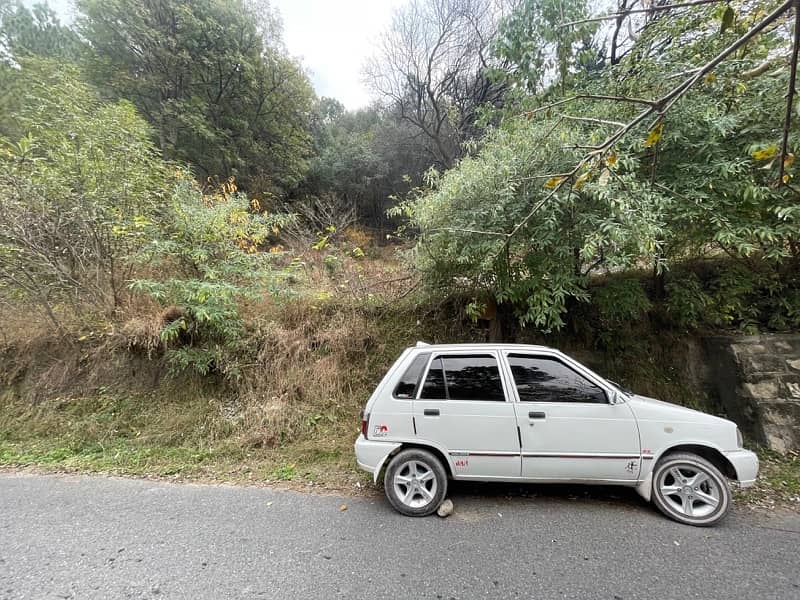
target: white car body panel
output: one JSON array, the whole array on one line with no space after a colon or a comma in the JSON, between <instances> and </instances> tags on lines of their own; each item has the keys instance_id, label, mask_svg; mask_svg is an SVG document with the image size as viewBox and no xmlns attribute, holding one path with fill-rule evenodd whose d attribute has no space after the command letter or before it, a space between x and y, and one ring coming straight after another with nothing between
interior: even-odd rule
<instances>
[{"instance_id":1,"label":"white car body panel","mask_svg":"<svg viewBox=\"0 0 800 600\"><path fill-rule=\"evenodd\" d=\"M635 481L639 475L641 458L638 428L634 417L628 405L521 402L519 424L522 442L522 476L527 479L542 480L605 479ZM529 414L544 414L545 418L530 418Z\"/></svg>"},{"instance_id":2,"label":"white car body panel","mask_svg":"<svg viewBox=\"0 0 800 600\"><path fill-rule=\"evenodd\" d=\"M515 406L510 402L414 400L413 405L418 438L421 443L437 441L447 449L455 468L454 475L466 478L493 479L518 478L520 474L520 456ZM439 415L425 415L432 411L438 411Z\"/></svg>"},{"instance_id":3,"label":"white car body panel","mask_svg":"<svg viewBox=\"0 0 800 600\"><path fill-rule=\"evenodd\" d=\"M357 463L377 480L388 458L402 447L412 445L435 449L445 460L453 479L547 482L608 483L635 487L649 501L653 466L664 453L676 447L693 446L719 453L728 461L742 488L752 485L757 477L758 461L754 454L737 446L737 425L727 420L666 402L620 392L613 384L556 350L545 347L507 344L456 344L432 346L423 345L407 349L389 370L368 401L364 412L368 421L366 438L361 434L355 444ZM420 352L429 354L428 364L439 354L490 354L498 360L506 401L420 400L419 396L428 368L423 369L415 398L394 398L393 393L396 384ZM512 352L554 358L604 390L611 401L607 404L570 402L522 402L518 396L506 355ZM544 413L544 417L530 418L531 412ZM438 410L438 415L424 413Z\"/></svg>"}]
</instances>

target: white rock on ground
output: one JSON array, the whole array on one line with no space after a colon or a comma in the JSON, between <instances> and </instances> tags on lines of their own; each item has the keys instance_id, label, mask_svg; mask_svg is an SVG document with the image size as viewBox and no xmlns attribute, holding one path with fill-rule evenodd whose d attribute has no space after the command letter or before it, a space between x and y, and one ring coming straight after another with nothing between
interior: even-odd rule
<instances>
[{"instance_id":1,"label":"white rock on ground","mask_svg":"<svg viewBox=\"0 0 800 600\"><path fill-rule=\"evenodd\" d=\"M453 502L449 499L447 499L442 502L437 511L438 516L444 518L452 514L454 509Z\"/></svg>"}]
</instances>

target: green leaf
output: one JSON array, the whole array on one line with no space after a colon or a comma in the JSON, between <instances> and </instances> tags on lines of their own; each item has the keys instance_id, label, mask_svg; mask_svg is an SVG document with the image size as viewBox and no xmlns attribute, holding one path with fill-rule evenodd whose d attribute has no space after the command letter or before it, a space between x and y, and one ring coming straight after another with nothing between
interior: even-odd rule
<instances>
[{"instance_id":1,"label":"green leaf","mask_svg":"<svg viewBox=\"0 0 800 600\"><path fill-rule=\"evenodd\" d=\"M733 8L729 4L725 9L722 15L720 33L725 33L726 30L733 26L735 15Z\"/></svg>"}]
</instances>

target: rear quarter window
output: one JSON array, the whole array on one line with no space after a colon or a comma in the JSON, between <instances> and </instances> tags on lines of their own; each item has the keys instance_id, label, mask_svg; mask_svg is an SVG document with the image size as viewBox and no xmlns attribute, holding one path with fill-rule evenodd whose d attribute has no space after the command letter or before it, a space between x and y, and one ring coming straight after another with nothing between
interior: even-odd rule
<instances>
[{"instance_id":1,"label":"rear quarter window","mask_svg":"<svg viewBox=\"0 0 800 600\"><path fill-rule=\"evenodd\" d=\"M393 392L394 397L398 399L411 399L415 398L422 374L430 356L430 353L420 353L412 362L400 379Z\"/></svg>"}]
</instances>

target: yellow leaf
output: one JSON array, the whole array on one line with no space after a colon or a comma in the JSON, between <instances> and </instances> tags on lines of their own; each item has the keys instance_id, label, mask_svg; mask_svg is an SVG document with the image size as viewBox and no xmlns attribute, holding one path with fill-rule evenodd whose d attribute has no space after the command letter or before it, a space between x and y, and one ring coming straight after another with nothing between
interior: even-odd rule
<instances>
[{"instance_id":1,"label":"yellow leaf","mask_svg":"<svg viewBox=\"0 0 800 600\"><path fill-rule=\"evenodd\" d=\"M768 147L761 150L757 150L752 153L752 157L757 161L770 159L775 156L778 151L777 145L772 145Z\"/></svg>"},{"instance_id":2,"label":"yellow leaf","mask_svg":"<svg viewBox=\"0 0 800 600\"><path fill-rule=\"evenodd\" d=\"M716 79L717 78L716 74L712 73L708 73L704 78L704 82L708 84L713 83Z\"/></svg>"},{"instance_id":3,"label":"yellow leaf","mask_svg":"<svg viewBox=\"0 0 800 600\"><path fill-rule=\"evenodd\" d=\"M574 190L580 190L589 178L591 172L587 171L577 178L573 186Z\"/></svg>"},{"instance_id":4,"label":"yellow leaf","mask_svg":"<svg viewBox=\"0 0 800 600\"><path fill-rule=\"evenodd\" d=\"M613 150L609 155L606 160L606 164L609 166L613 166L617 163L618 159L617 155Z\"/></svg>"},{"instance_id":5,"label":"yellow leaf","mask_svg":"<svg viewBox=\"0 0 800 600\"><path fill-rule=\"evenodd\" d=\"M563 178L564 177L559 177L555 176L550 178L544 184L546 188L552 189L556 187L562 182Z\"/></svg>"},{"instance_id":6,"label":"yellow leaf","mask_svg":"<svg viewBox=\"0 0 800 600\"><path fill-rule=\"evenodd\" d=\"M783 175L782 180L784 184L787 184L792 179L792 175L787 173Z\"/></svg>"},{"instance_id":7,"label":"yellow leaf","mask_svg":"<svg viewBox=\"0 0 800 600\"><path fill-rule=\"evenodd\" d=\"M792 153L788 153L784 159L784 160L783 164L785 169L786 169L790 168L795 160L795 155Z\"/></svg>"},{"instance_id":8,"label":"yellow leaf","mask_svg":"<svg viewBox=\"0 0 800 600\"><path fill-rule=\"evenodd\" d=\"M649 133L648 137L645 141L644 146L648 148L653 146L658 143L661 138L663 134L663 123L659 122Z\"/></svg>"}]
</instances>

